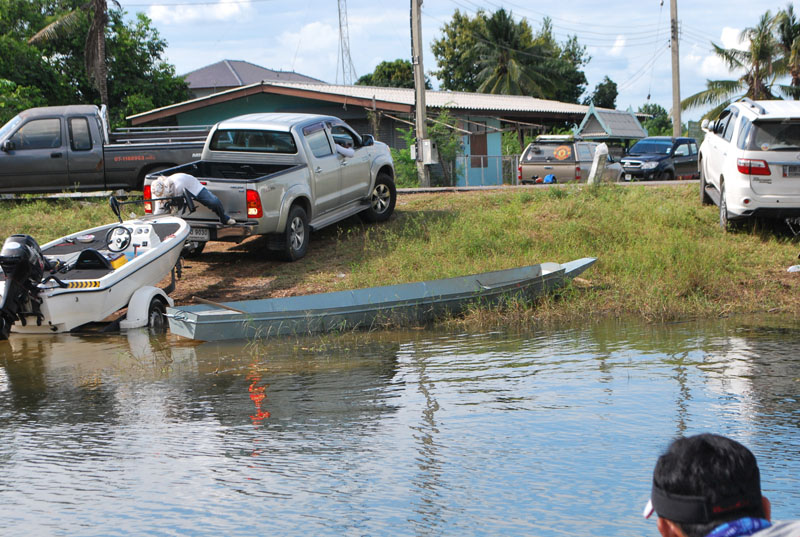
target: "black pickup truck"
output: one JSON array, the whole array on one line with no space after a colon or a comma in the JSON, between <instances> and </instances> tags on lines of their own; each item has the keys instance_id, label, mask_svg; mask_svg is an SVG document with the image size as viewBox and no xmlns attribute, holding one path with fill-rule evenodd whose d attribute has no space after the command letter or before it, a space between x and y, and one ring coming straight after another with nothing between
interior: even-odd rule
<instances>
[{"instance_id":1,"label":"black pickup truck","mask_svg":"<svg viewBox=\"0 0 800 537\"><path fill-rule=\"evenodd\" d=\"M662 136L646 137L634 144L621 160L623 170L622 179L626 181L689 179L697 177L698 173L698 147L695 139L682 137L676 138Z\"/></svg>"},{"instance_id":2,"label":"black pickup truck","mask_svg":"<svg viewBox=\"0 0 800 537\"><path fill-rule=\"evenodd\" d=\"M205 127L183 128L179 127L126 129L110 132L105 107L90 105L65 106L33 108L20 113L0 128L0 193L41 193L71 191L121 190L141 190L145 174L199 159L208 131Z\"/></svg>"}]
</instances>

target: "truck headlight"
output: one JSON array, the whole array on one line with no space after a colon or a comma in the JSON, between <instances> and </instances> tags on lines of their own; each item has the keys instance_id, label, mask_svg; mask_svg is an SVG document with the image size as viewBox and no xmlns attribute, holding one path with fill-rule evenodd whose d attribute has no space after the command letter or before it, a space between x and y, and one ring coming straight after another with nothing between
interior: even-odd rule
<instances>
[{"instance_id":1,"label":"truck headlight","mask_svg":"<svg viewBox=\"0 0 800 537\"><path fill-rule=\"evenodd\" d=\"M651 162L646 162L642 164L642 169L647 170L653 169L657 167L659 162L655 161L649 161Z\"/></svg>"}]
</instances>

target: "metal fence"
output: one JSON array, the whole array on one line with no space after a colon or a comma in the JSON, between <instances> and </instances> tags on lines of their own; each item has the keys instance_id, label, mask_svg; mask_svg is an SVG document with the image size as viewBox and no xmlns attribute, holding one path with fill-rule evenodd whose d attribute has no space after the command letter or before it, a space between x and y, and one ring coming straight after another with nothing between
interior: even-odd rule
<instances>
[{"instance_id":1,"label":"metal fence","mask_svg":"<svg viewBox=\"0 0 800 537\"><path fill-rule=\"evenodd\" d=\"M468 156L458 155L455 161L455 176L458 186L487 186L504 184L509 185L516 185L519 161L519 155L498 156L484 155L472 155Z\"/></svg>"}]
</instances>

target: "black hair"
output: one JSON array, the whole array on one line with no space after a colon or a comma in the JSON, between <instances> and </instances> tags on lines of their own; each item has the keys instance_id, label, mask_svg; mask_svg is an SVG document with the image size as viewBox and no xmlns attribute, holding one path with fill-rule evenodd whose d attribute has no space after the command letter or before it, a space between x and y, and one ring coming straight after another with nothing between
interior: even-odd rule
<instances>
[{"instance_id":1,"label":"black hair","mask_svg":"<svg viewBox=\"0 0 800 537\"><path fill-rule=\"evenodd\" d=\"M654 470L653 485L671 494L705 497L711 505L736 497L760 497L760 474L755 456L744 445L725 437L712 434L701 434L693 436L677 438L670 445L665 453L659 458ZM676 522L688 537L703 537L724 522L744 517L764 518L763 503L759 501L734 511L724 511L714 516L712 521L704 523Z\"/></svg>"}]
</instances>

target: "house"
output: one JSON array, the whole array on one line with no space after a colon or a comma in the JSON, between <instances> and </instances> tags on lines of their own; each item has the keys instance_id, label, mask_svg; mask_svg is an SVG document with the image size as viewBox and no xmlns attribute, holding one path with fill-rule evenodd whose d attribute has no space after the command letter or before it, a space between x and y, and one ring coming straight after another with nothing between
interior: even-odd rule
<instances>
[{"instance_id":1,"label":"house","mask_svg":"<svg viewBox=\"0 0 800 537\"><path fill-rule=\"evenodd\" d=\"M340 85L303 82L278 82L265 80L127 117L134 126L159 125L203 125L212 124L227 118L254 112L298 112L334 115L346 121L359 132L371 134L391 147L402 150L407 146L402 132L414 123L415 95L414 89ZM440 111L447 109L454 121L448 126L460 133L462 150L450 174L441 168L438 174L434 173L433 183L462 186L513 183L516 175L516 156L506 157L502 156L502 133L514 131L521 140L524 134L545 132L550 126L579 124L591 107L524 96L499 95L427 90L426 99L429 122L435 121Z\"/></svg>"},{"instance_id":2,"label":"house","mask_svg":"<svg viewBox=\"0 0 800 537\"><path fill-rule=\"evenodd\" d=\"M199 98L223 91L263 81L286 82L298 82L324 84L324 82L292 71L274 71L246 61L234 60L223 60L190 72L183 75L193 98Z\"/></svg>"}]
</instances>

